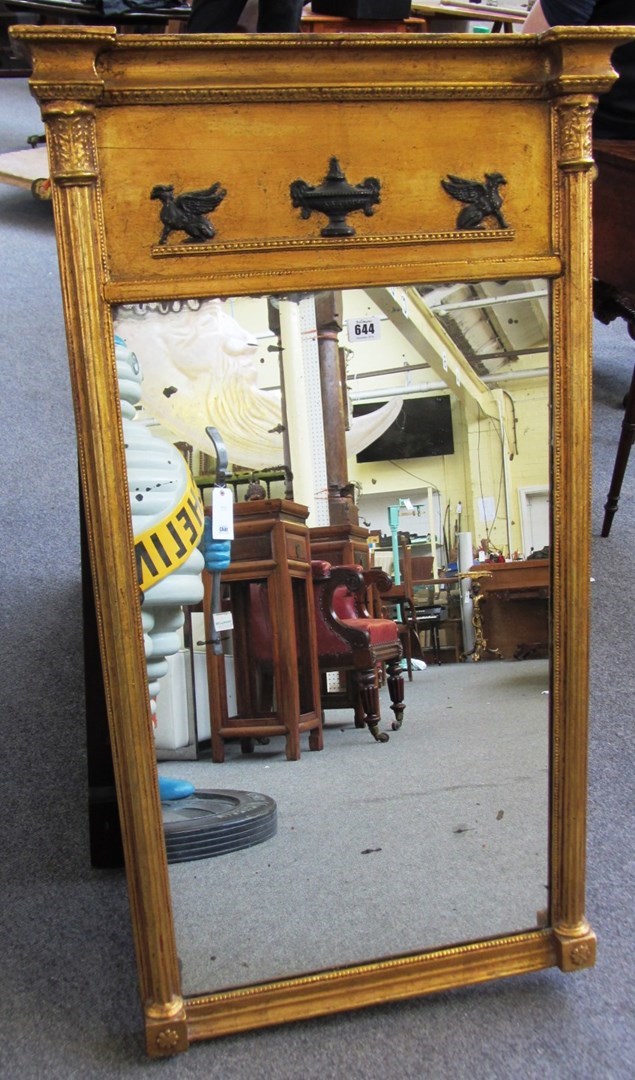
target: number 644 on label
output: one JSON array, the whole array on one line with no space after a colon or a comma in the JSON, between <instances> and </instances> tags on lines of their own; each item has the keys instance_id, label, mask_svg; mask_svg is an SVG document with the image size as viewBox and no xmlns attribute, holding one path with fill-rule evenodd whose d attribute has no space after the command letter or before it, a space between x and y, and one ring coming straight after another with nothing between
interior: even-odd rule
<instances>
[{"instance_id":1,"label":"number 644 on label","mask_svg":"<svg viewBox=\"0 0 635 1080\"><path fill-rule=\"evenodd\" d=\"M351 343L363 341L375 341L379 339L380 335L380 319L377 317L347 319L347 329L348 339Z\"/></svg>"}]
</instances>

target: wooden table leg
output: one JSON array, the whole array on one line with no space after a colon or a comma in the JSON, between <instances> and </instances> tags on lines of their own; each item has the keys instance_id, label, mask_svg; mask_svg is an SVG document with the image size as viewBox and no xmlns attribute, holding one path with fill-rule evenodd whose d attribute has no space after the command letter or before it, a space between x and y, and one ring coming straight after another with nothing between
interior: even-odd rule
<instances>
[{"instance_id":1,"label":"wooden table leg","mask_svg":"<svg viewBox=\"0 0 635 1080\"><path fill-rule=\"evenodd\" d=\"M625 404L625 413L611 482L605 506L605 514L601 532L601 537L605 538L609 536L613 518L617 510L623 481L632 446L635 441L635 366L630 387ZM593 289L593 305L595 317L608 326L615 318L624 318L630 336L635 342L635 297L622 292L601 280L595 279Z\"/></svg>"},{"instance_id":2,"label":"wooden table leg","mask_svg":"<svg viewBox=\"0 0 635 1080\"><path fill-rule=\"evenodd\" d=\"M601 536L605 538L609 536L613 518L618 508L618 504L625 472L627 467L632 446L635 442L635 366L628 396L627 394L625 413L611 482L605 506L605 514L601 532ZM631 324L628 329L632 337L635 324Z\"/></svg>"}]
</instances>

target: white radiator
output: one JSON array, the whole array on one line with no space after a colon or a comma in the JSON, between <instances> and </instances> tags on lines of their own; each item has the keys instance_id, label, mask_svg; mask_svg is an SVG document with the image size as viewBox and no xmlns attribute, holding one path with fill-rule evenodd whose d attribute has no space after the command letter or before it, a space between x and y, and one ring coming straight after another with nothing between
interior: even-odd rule
<instances>
[{"instance_id":1,"label":"white radiator","mask_svg":"<svg viewBox=\"0 0 635 1080\"><path fill-rule=\"evenodd\" d=\"M157 750L176 750L187 746L191 743L190 728L191 723L189 701L191 696L188 692L190 677L190 651L184 649L167 657L168 672L161 680L161 688L156 700L156 714L155 741Z\"/></svg>"},{"instance_id":2,"label":"white radiator","mask_svg":"<svg viewBox=\"0 0 635 1080\"><path fill-rule=\"evenodd\" d=\"M167 658L168 672L161 680L161 689L157 697L155 741L157 751L174 751L191 747L210 738L210 718L205 646L196 644L204 639L203 616L193 612L192 621L194 693L191 692L190 650L183 649ZM233 655L225 655L228 716L236 715L236 697Z\"/></svg>"}]
</instances>

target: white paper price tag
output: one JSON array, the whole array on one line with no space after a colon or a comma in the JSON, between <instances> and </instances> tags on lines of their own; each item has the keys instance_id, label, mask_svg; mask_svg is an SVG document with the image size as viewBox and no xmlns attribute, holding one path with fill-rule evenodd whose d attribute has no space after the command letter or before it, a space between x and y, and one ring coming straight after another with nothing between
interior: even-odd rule
<instances>
[{"instance_id":1,"label":"white paper price tag","mask_svg":"<svg viewBox=\"0 0 635 1080\"><path fill-rule=\"evenodd\" d=\"M231 489L224 487L213 487L212 492L212 539L231 540L234 536L233 511L233 497Z\"/></svg>"},{"instance_id":2,"label":"white paper price tag","mask_svg":"<svg viewBox=\"0 0 635 1080\"><path fill-rule=\"evenodd\" d=\"M234 625L231 611L222 612L213 614L213 624L216 631L223 631L232 630Z\"/></svg>"},{"instance_id":3,"label":"white paper price tag","mask_svg":"<svg viewBox=\"0 0 635 1080\"><path fill-rule=\"evenodd\" d=\"M347 327L348 339L350 343L365 341L374 341L379 340L380 334L380 319L376 317L347 319Z\"/></svg>"}]
</instances>

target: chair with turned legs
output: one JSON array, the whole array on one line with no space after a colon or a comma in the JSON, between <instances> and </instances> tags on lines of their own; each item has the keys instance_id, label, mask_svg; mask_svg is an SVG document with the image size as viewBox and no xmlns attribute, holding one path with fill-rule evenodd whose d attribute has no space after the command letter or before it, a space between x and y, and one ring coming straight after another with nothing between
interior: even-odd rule
<instances>
[{"instance_id":1,"label":"chair with turned legs","mask_svg":"<svg viewBox=\"0 0 635 1080\"><path fill-rule=\"evenodd\" d=\"M404 709L404 682L401 664L403 653L397 625L391 618L372 618L366 606L367 582L361 567L352 565L336 567L325 561L312 561L312 571L319 669L322 677L321 708L353 708L355 727L367 727L378 742L388 742L388 733L380 731L379 674L385 667L387 685L394 717L392 727L395 731L401 726ZM336 691L329 690L326 675L332 672L341 673L345 684L343 689Z\"/></svg>"}]
</instances>

